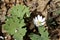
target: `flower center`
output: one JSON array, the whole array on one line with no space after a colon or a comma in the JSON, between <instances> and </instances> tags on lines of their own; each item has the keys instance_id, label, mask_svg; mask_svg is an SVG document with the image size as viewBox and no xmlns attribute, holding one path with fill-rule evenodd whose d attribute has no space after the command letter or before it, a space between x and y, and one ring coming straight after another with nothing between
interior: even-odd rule
<instances>
[{"instance_id":1,"label":"flower center","mask_svg":"<svg viewBox=\"0 0 60 40\"><path fill-rule=\"evenodd\" d=\"M41 23L38 19L37 25L40 25Z\"/></svg>"}]
</instances>

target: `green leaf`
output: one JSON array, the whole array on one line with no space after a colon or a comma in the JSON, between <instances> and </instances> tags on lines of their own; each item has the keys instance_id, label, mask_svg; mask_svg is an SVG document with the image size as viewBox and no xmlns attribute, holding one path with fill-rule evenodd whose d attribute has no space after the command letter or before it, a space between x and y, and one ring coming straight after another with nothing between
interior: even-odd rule
<instances>
[{"instance_id":1,"label":"green leaf","mask_svg":"<svg viewBox=\"0 0 60 40\"><path fill-rule=\"evenodd\" d=\"M31 40L42 40L40 36L36 34L31 34L29 35Z\"/></svg>"},{"instance_id":2,"label":"green leaf","mask_svg":"<svg viewBox=\"0 0 60 40\"><path fill-rule=\"evenodd\" d=\"M46 29L42 26L39 26L41 27L38 27L39 32L41 35L44 31Z\"/></svg>"},{"instance_id":3,"label":"green leaf","mask_svg":"<svg viewBox=\"0 0 60 40\"><path fill-rule=\"evenodd\" d=\"M47 29L46 31L44 26L40 26L42 27L38 27L39 33L40 33L42 38L44 39L42 40L49 40L48 34L49 36Z\"/></svg>"},{"instance_id":4,"label":"green leaf","mask_svg":"<svg viewBox=\"0 0 60 40\"><path fill-rule=\"evenodd\" d=\"M40 36L36 34L31 34L29 35L31 40L49 40L47 29L46 32L44 26L40 26L39 28L38 26L38 30L41 35L42 36Z\"/></svg>"},{"instance_id":5,"label":"green leaf","mask_svg":"<svg viewBox=\"0 0 60 40\"><path fill-rule=\"evenodd\" d=\"M22 28L24 25L25 27L24 19L23 18L25 13L26 15L30 16L30 15L29 11L27 10L29 10L28 7L27 7L23 5L18 5L16 6L15 6L10 9L10 13L11 13L10 17L6 17L7 21L6 19L4 26L3 24L3 28L10 34L13 35L14 39L19 40L23 40L23 36L24 36L26 32L26 28ZM28 15L28 14L29 14L29 15Z\"/></svg>"},{"instance_id":6,"label":"green leaf","mask_svg":"<svg viewBox=\"0 0 60 40\"><path fill-rule=\"evenodd\" d=\"M30 15L29 8L23 5L18 5L13 7L12 7L10 11L12 15L23 18L24 14L28 15L29 18Z\"/></svg>"}]
</instances>

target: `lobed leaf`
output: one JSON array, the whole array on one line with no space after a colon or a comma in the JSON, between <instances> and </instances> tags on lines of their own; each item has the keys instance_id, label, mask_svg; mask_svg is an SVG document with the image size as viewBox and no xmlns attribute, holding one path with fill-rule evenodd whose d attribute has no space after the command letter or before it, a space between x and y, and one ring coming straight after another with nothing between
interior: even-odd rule
<instances>
[{"instance_id":1,"label":"lobed leaf","mask_svg":"<svg viewBox=\"0 0 60 40\"><path fill-rule=\"evenodd\" d=\"M29 10L28 7L27 7L23 5L17 5L15 6L10 9L10 13L11 13L10 17L6 17L7 21L6 19L4 26L3 24L3 28L10 34L13 35L14 39L19 40L23 40L23 36L24 36L26 32L26 28L22 28L24 25L25 27L24 18L23 20L24 14L25 14L29 16L30 16Z\"/></svg>"}]
</instances>

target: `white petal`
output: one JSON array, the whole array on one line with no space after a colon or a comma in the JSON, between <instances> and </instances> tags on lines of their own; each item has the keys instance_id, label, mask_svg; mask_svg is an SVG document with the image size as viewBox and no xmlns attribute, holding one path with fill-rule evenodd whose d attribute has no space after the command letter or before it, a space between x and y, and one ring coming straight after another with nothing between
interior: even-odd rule
<instances>
[{"instance_id":1,"label":"white petal","mask_svg":"<svg viewBox=\"0 0 60 40\"><path fill-rule=\"evenodd\" d=\"M38 20L41 21L42 21L42 16L38 15Z\"/></svg>"},{"instance_id":2,"label":"white petal","mask_svg":"<svg viewBox=\"0 0 60 40\"><path fill-rule=\"evenodd\" d=\"M46 23L44 22L42 23L40 24L43 25Z\"/></svg>"},{"instance_id":3,"label":"white petal","mask_svg":"<svg viewBox=\"0 0 60 40\"><path fill-rule=\"evenodd\" d=\"M35 17L34 22L37 22L38 21L37 17Z\"/></svg>"},{"instance_id":4,"label":"white petal","mask_svg":"<svg viewBox=\"0 0 60 40\"><path fill-rule=\"evenodd\" d=\"M41 22L44 22L45 20L45 18L43 18Z\"/></svg>"},{"instance_id":5,"label":"white petal","mask_svg":"<svg viewBox=\"0 0 60 40\"><path fill-rule=\"evenodd\" d=\"M35 21L34 17L33 19L33 23Z\"/></svg>"},{"instance_id":6,"label":"white petal","mask_svg":"<svg viewBox=\"0 0 60 40\"><path fill-rule=\"evenodd\" d=\"M40 17L40 15L37 15L37 17Z\"/></svg>"},{"instance_id":7,"label":"white petal","mask_svg":"<svg viewBox=\"0 0 60 40\"><path fill-rule=\"evenodd\" d=\"M33 19L34 24L36 25L37 21L38 21L36 16L35 19Z\"/></svg>"},{"instance_id":8,"label":"white petal","mask_svg":"<svg viewBox=\"0 0 60 40\"><path fill-rule=\"evenodd\" d=\"M36 27L39 27L39 25L36 25Z\"/></svg>"},{"instance_id":9,"label":"white petal","mask_svg":"<svg viewBox=\"0 0 60 40\"><path fill-rule=\"evenodd\" d=\"M36 25L36 27L39 27L40 26L37 22Z\"/></svg>"},{"instance_id":10,"label":"white petal","mask_svg":"<svg viewBox=\"0 0 60 40\"><path fill-rule=\"evenodd\" d=\"M36 18L35 16L35 20L38 20L37 16Z\"/></svg>"}]
</instances>

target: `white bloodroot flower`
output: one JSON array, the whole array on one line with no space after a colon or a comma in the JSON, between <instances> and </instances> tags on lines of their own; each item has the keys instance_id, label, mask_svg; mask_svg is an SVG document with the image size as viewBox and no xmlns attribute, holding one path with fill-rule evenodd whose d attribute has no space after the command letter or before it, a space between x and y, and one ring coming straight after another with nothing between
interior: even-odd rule
<instances>
[{"instance_id":1,"label":"white bloodroot flower","mask_svg":"<svg viewBox=\"0 0 60 40\"><path fill-rule=\"evenodd\" d=\"M45 23L45 18L41 18L43 17L39 15L33 19L34 24L38 27L44 25Z\"/></svg>"}]
</instances>

